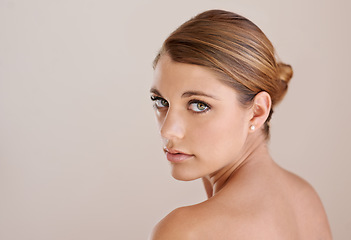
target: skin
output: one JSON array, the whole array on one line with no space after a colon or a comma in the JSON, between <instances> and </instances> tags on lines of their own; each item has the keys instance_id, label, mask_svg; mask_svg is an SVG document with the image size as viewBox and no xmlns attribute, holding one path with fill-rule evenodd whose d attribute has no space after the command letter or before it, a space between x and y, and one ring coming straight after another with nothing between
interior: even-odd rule
<instances>
[{"instance_id":1,"label":"skin","mask_svg":"<svg viewBox=\"0 0 351 240\"><path fill-rule=\"evenodd\" d=\"M271 100L269 94L265 92L258 93L250 107L243 107L238 101L236 91L220 81L214 72L200 66L173 62L169 56L163 55L155 68L155 76L151 91L152 98L155 104L155 111L166 153L184 153L185 160L178 162L170 161L173 178L185 181L202 178L208 196L207 200L199 204L175 209L156 225L150 239L154 240L199 239L304 239L308 240L319 239L332 239L328 221L320 199L312 187L304 180L280 167L272 160L267 147L267 141L262 129L271 107Z\"/></svg>"}]
</instances>

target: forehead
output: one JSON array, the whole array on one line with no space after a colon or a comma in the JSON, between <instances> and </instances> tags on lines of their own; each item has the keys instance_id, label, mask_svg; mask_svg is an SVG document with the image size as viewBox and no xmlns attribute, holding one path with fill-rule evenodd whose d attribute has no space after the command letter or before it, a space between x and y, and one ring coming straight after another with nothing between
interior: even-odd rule
<instances>
[{"instance_id":1,"label":"forehead","mask_svg":"<svg viewBox=\"0 0 351 240\"><path fill-rule=\"evenodd\" d=\"M165 55L160 58L160 59L155 68L154 75L153 88L155 88L163 94L174 92L195 91L202 91L216 95L222 95L225 91L235 95L235 91L222 82L214 72L204 67L192 64L189 64L174 62L169 56Z\"/></svg>"}]
</instances>

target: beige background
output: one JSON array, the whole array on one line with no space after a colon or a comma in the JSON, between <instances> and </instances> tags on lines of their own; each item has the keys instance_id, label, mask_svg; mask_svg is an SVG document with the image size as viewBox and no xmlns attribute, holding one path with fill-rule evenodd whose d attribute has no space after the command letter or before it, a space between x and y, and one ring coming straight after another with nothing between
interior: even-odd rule
<instances>
[{"instance_id":1,"label":"beige background","mask_svg":"<svg viewBox=\"0 0 351 240\"><path fill-rule=\"evenodd\" d=\"M180 24L201 11L213 8L221 8L237 12L249 18L262 28L274 44L282 60L293 65L295 72L288 94L273 116L271 150L278 163L308 180L317 190L325 206L335 239L351 239L350 222L351 186L350 128L351 112L349 96L351 86L350 79L351 33L350 1L346 0L253 0L144 1L82 0L0 0L0 239L5 240L146 239L154 224L174 208L204 200L205 194L200 182L178 182L170 177L168 163L163 156L148 92L152 79L151 62L166 36Z\"/></svg>"}]
</instances>

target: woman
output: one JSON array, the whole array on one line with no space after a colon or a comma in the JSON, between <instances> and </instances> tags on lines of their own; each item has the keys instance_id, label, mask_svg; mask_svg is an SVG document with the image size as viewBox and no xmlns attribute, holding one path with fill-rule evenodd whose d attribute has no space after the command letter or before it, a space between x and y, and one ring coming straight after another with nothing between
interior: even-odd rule
<instances>
[{"instance_id":1,"label":"woman","mask_svg":"<svg viewBox=\"0 0 351 240\"><path fill-rule=\"evenodd\" d=\"M189 239L193 240L220 239L332 239L326 215L318 195L306 181L278 166L272 159L268 151L269 123L275 105L281 101L287 89L287 85L292 75L291 67L276 60L273 46L261 30L249 20L234 13L218 10L211 10L200 14L183 24L167 38L154 62L155 78L150 92L164 145L164 151L172 169L172 174L175 179L186 181L202 178L209 199L196 205L179 208L173 211L157 224L150 239L158 240Z\"/></svg>"}]
</instances>

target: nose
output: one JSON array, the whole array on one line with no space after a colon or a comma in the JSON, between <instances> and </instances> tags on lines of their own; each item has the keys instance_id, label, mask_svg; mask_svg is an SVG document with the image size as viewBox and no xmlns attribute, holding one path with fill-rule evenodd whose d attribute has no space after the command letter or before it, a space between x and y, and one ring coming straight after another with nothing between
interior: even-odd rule
<instances>
[{"instance_id":1,"label":"nose","mask_svg":"<svg viewBox=\"0 0 351 240\"><path fill-rule=\"evenodd\" d=\"M170 108L169 108L167 113L163 119L163 122L161 119L160 129L160 133L162 137L165 140L171 140L173 141L178 139L182 139L184 136L185 131L184 124L184 118L183 120L181 114L176 111L174 111Z\"/></svg>"}]
</instances>

